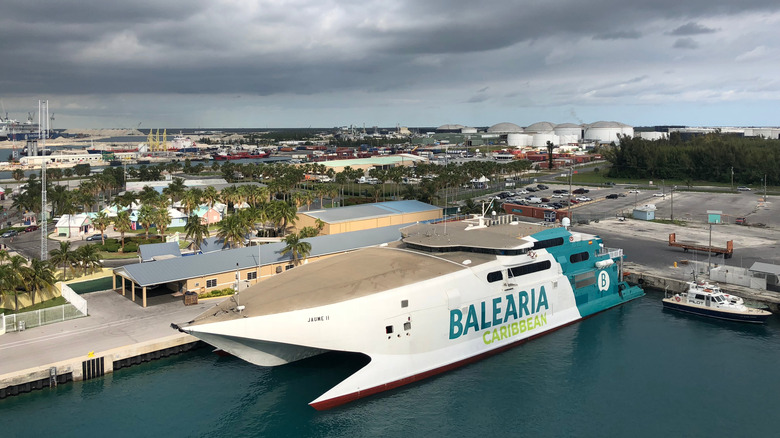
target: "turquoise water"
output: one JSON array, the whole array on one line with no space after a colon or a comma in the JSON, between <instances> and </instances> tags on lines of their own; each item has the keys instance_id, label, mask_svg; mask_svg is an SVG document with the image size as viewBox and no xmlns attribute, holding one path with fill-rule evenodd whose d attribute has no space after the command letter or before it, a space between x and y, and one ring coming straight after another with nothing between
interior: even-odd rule
<instances>
[{"instance_id":1,"label":"turquoise water","mask_svg":"<svg viewBox=\"0 0 780 438\"><path fill-rule=\"evenodd\" d=\"M262 369L233 358L219 358L206 349L126 369L98 380L69 384L0 401L0 423L3 436L200 436L204 437L265 436L314 436L343 437L366 436L528 436L621 436L642 437L675 436L775 436L774 416L780 409L777 365L780 361L780 318L773 316L765 326L721 322L661 310L659 293L650 292L647 296L565 328L491 358L415 384L320 413L306 404L361 366L360 357L336 353L281 367Z\"/></svg>"}]
</instances>

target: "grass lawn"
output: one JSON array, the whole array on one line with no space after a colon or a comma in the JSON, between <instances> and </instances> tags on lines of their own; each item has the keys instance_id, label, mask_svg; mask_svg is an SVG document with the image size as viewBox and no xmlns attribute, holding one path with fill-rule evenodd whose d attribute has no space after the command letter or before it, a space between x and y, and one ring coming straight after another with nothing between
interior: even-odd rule
<instances>
[{"instance_id":1,"label":"grass lawn","mask_svg":"<svg viewBox=\"0 0 780 438\"><path fill-rule=\"evenodd\" d=\"M27 308L20 309L19 313L21 313L38 310L46 308L54 307L62 305L67 304L67 300L62 297L56 297L49 300L42 302L37 303L33 306L25 307ZM7 309L0 308L0 313L11 314L18 313L13 310L13 308ZM11 296L6 296L5 300L7 305L13 306L14 298Z\"/></svg>"}]
</instances>

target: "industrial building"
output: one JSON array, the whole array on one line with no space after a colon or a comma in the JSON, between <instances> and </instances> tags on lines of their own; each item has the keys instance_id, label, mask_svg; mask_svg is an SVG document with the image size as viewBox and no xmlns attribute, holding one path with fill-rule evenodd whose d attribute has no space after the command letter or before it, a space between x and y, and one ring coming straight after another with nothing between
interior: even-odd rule
<instances>
[{"instance_id":1,"label":"industrial building","mask_svg":"<svg viewBox=\"0 0 780 438\"><path fill-rule=\"evenodd\" d=\"M435 220L442 218L442 208L414 200L403 200L350 206L332 209L325 209L298 213L299 217L296 223L296 228L300 229L307 226L316 227L319 219L325 225L320 234L330 235L375 228Z\"/></svg>"}]
</instances>

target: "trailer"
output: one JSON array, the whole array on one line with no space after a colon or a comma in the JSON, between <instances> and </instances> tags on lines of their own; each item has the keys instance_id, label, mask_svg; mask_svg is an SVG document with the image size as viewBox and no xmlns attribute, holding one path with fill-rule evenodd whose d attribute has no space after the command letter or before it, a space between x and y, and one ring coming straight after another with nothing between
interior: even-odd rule
<instances>
[{"instance_id":1,"label":"trailer","mask_svg":"<svg viewBox=\"0 0 780 438\"><path fill-rule=\"evenodd\" d=\"M725 248L706 245L688 241L682 241L678 242L676 239L676 233L671 233L669 236L669 246L682 248L686 253L690 250L713 253L714 254L722 254L725 259L731 258L733 254L733 240L727 241Z\"/></svg>"}]
</instances>

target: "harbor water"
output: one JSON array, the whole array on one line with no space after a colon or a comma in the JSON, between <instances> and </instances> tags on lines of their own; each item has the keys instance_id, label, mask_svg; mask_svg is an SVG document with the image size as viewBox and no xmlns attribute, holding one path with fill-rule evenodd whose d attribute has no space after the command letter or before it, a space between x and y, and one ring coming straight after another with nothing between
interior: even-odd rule
<instances>
[{"instance_id":1,"label":"harbor water","mask_svg":"<svg viewBox=\"0 0 780 438\"><path fill-rule=\"evenodd\" d=\"M773 316L765 326L731 323L666 311L661 306L662 293L649 291L647 296L559 330L495 356L424 381L323 412L314 410L306 404L366 363L360 356L333 353L277 368L259 368L235 358L214 356L208 348L122 370L100 379L69 384L0 400L0 418L4 436L132 436L153 434L163 436L241 437L472 436L499 434L514 436L621 436L644 437L675 436L770 436L777 432L773 417L780 409L780 379L776 378L780 355L780 318Z\"/></svg>"}]
</instances>

